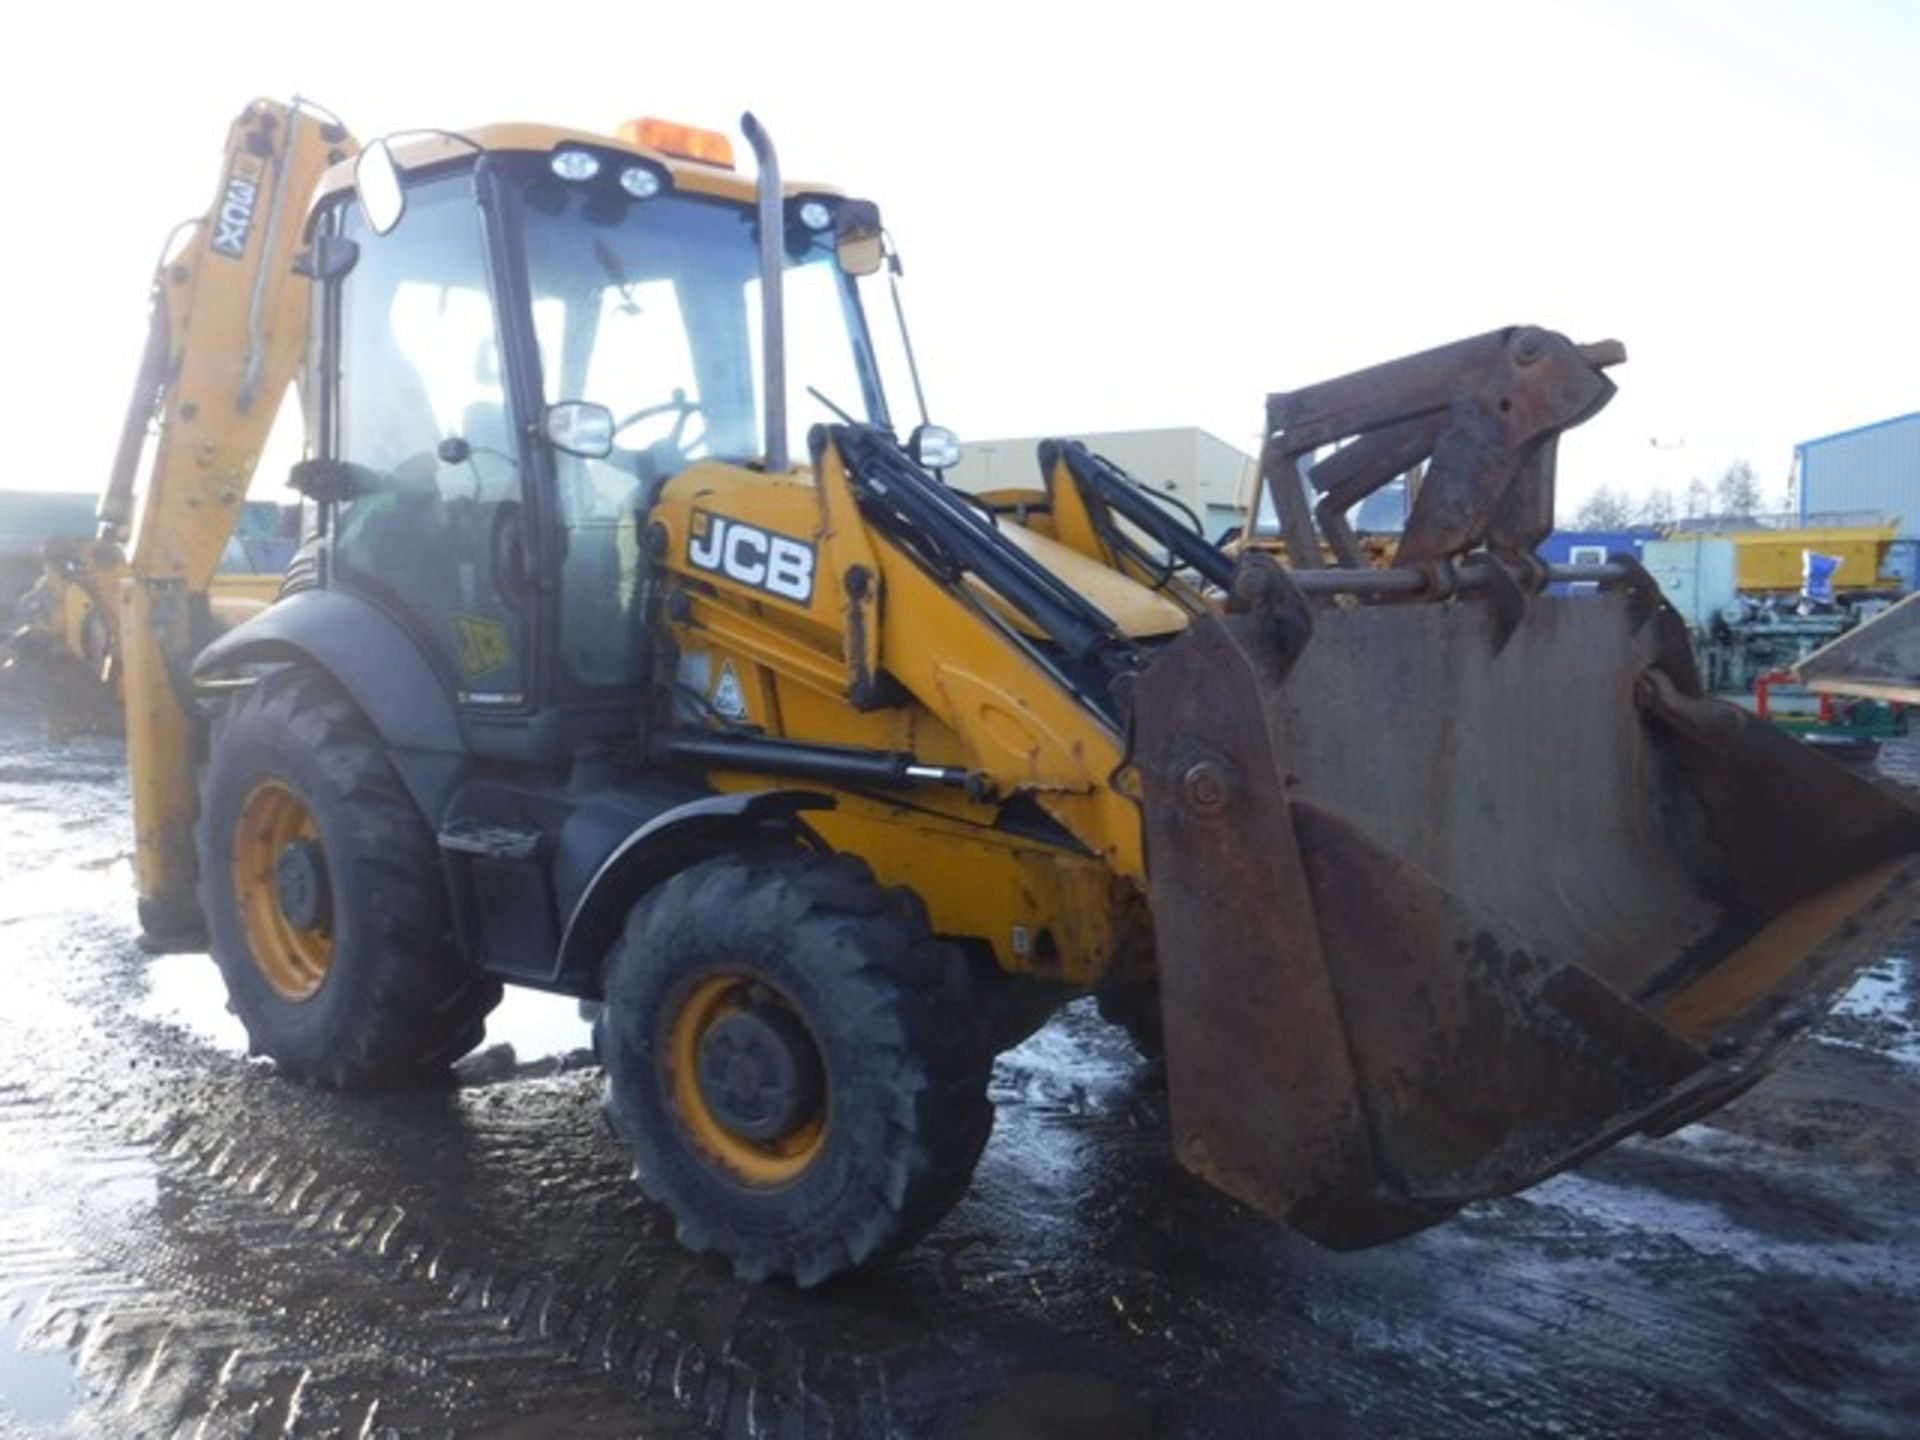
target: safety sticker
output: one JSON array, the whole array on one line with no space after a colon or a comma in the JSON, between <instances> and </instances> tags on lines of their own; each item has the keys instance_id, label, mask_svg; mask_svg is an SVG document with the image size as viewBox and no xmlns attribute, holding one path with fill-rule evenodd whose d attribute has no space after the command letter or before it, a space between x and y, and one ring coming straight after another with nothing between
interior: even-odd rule
<instances>
[{"instance_id":1,"label":"safety sticker","mask_svg":"<svg viewBox=\"0 0 1920 1440\"><path fill-rule=\"evenodd\" d=\"M458 643L459 661L463 674L470 679L488 675L510 667L515 659L511 633L504 623L486 616L455 612L450 617Z\"/></svg>"},{"instance_id":2,"label":"safety sticker","mask_svg":"<svg viewBox=\"0 0 1920 1440\"><path fill-rule=\"evenodd\" d=\"M729 720L739 722L748 721L750 714L742 685L731 660L725 660L722 664L720 672L711 697L711 704L715 712Z\"/></svg>"}]
</instances>

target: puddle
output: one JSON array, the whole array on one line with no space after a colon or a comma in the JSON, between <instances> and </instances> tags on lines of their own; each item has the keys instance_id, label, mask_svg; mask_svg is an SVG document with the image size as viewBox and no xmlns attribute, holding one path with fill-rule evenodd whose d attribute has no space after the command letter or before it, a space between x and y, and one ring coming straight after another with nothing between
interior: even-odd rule
<instances>
[{"instance_id":1,"label":"puddle","mask_svg":"<svg viewBox=\"0 0 1920 1440\"><path fill-rule=\"evenodd\" d=\"M1040 1106L1066 1110L1103 1109L1133 1080L1142 1065L1123 1033L1100 1020L1091 1000L1074 1001L1035 1034L997 1058L994 1083L997 1098L1018 1098Z\"/></svg>"},{"instance_id":2,"label":"puddle","mask_svg":"<svg viewBox=\"0 0 1920 1440\"><path fill-rule=\"evenodd\" d=\"M157 1204L159 1195L158 1177L151 1153L146 1147L131 1147L110 1152L85 1156L67 1167L74 1178L75 1209L84 1212L124 1217L128 1212L151 1209Z\"/></svg>"},{"instance_id":3,"label":"puddle","mask_svg":"<svg viewBox=\"0 0 1920 1440\"><path fill-rule=\"evenodd\" d=\"M1575 1172L1565 1172L1526 1193L1526 1202L1560 1209L1585 1221L1588 1226L1613 1238L1620 1256L1632 1255L1636 1241L1668 1246L1677 1242L1697 1256L1710 1256L1750 1270L1770 1272L1802 1280L1815 1277L1851 1282L1870 1269L1880 1281L1905 1289L1920 1282L1920 1263L1880 1241L1848 1240L1796 1241L1754 1229L1736 1219L1704 1189L1691 1194L1665 1193L1640 1185L1619 1186Z\"/></svg>"},{"instance_id":4,"label":"puddle","mask_svg":"<svg viewBox=\"0 0 1920 1440\"><path fill-rule=\"evenodd\" d=\"M136 1010L141 1018L185 1030L196 1038L224 1052L244 1056L249 1042L241 1022L228 1011L225 985L213 960L205 954L183 954L155 957L146 964L147 993Z\"/></svg>"},{"instance_id":5,"label":"puddle","mask_svg":"<svg viewBox=\"0 0 1920 1440\"><path fill-rule=\"evenodd\" d=\"M1897 955L1888 957L1864 972L1833 1008L1826 1025L1829 1032L1819 1037L1827 1044L1881 1053L1903 1064L1920 1068L1920 1027L1915 1026L1915 962L1911 956Z\"/></svg>"},{"instance_id":6,"label":"puddle","mask_svg":"<svg viewBox=\"0 0 1920 1440\"><path fill-rule=\"evenodd\" d=\"M86 1396L73 1360L66 1351L29 1348L24 1342L30 1319L49 1291L44 1286L20 1291L0 1302L0 1419L9 1415L30 1425L53 1425L69 1417Z\"/></svg>"}]
</instances>

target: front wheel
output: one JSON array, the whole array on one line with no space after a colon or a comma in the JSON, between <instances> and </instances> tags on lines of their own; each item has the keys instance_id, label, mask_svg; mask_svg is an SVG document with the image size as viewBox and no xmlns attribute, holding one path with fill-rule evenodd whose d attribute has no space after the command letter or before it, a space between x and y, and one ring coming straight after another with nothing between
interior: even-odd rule
<instances>
[{"instance_id":1,"label":"front wheel","mask_svg":"<svg viewBox=\"0 0 1920 1440\"><path fill-rule=\"evenodd\" d=\"M609 1119L634 1153L641 1189L673 1211L682 1244L727 1255L743 1280L786 1275L805 1287L907 1245L937 1222L963 1193L991 1127L989 1042L961 949L930 936L922 907L908 891L880 888L862 863L850 857L779 853L709 860L674 876L636 905L609 963L596 1040L607 1074Z\"/></svg>"},{"instance_id":2,"label":"front wheel","mask_svg":"<svg viewBox=\"0 0 1920 1440\"><path fill-rule=\"evenodd\" d=\"M467 967L455 953L434 836L403 786L376 735L349 699L323 677L295 668L257 682L215 725L202 785L198 841L201 898L215 960L253 1047L291 1074L340 1088L361 1087L434 1075L478 1043L487 1013L500 997L499 983Z\"/></svg>"}]
</instances>

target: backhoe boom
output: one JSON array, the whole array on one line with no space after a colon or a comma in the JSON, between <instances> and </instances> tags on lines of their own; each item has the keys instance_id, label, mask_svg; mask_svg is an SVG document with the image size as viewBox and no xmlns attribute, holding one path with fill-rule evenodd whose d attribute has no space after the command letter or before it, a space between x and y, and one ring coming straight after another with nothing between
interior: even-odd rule
<instances>
[{"instance_id":1,"label":"backhoe boom","mask_svg":"<svg viewBox=\"0 0 1920 1440\"><path fill-rule=\"evenodd\" d=\"M241 510L279 406L304 356L310 304L308 283L294 271L308 203L323 171L354 153L355 143L339 123L300 104L258 99L230 127L220 184L208 213L193 223L182 247L163 259L154 279L151 329L114 468L99 511L103 538L128 541L119 630L136 832L135 864L144 928L161 944L190 940L200 934L192 841L194 732L187 668L195 651L209 639L208 589ZM151 423L152 445L140 443Z\"/></svg>"}]
</instances>

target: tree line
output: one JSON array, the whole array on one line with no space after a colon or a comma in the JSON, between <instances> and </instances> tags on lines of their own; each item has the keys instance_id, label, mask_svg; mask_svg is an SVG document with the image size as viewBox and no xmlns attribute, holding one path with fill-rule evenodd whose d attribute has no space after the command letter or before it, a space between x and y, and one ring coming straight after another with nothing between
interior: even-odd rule
<instances>
[{"instance_id":1,"label":"tree line","mask_svg":"<svg viewBox=\"0 0 1920 1440\"><path fill-rule=\"evenodd\" d=\"M1641 526L1670 526L1685 520L1723 519L1752 517L1761 511L1760 483L1750 462L1738 458L1711 484L1696 476L1679 496L1671 487L1657 486L1637 496L1604 483L1583 499L1574 516L1575 529L1606 531Z\"/></svg>"}]
</instances>

